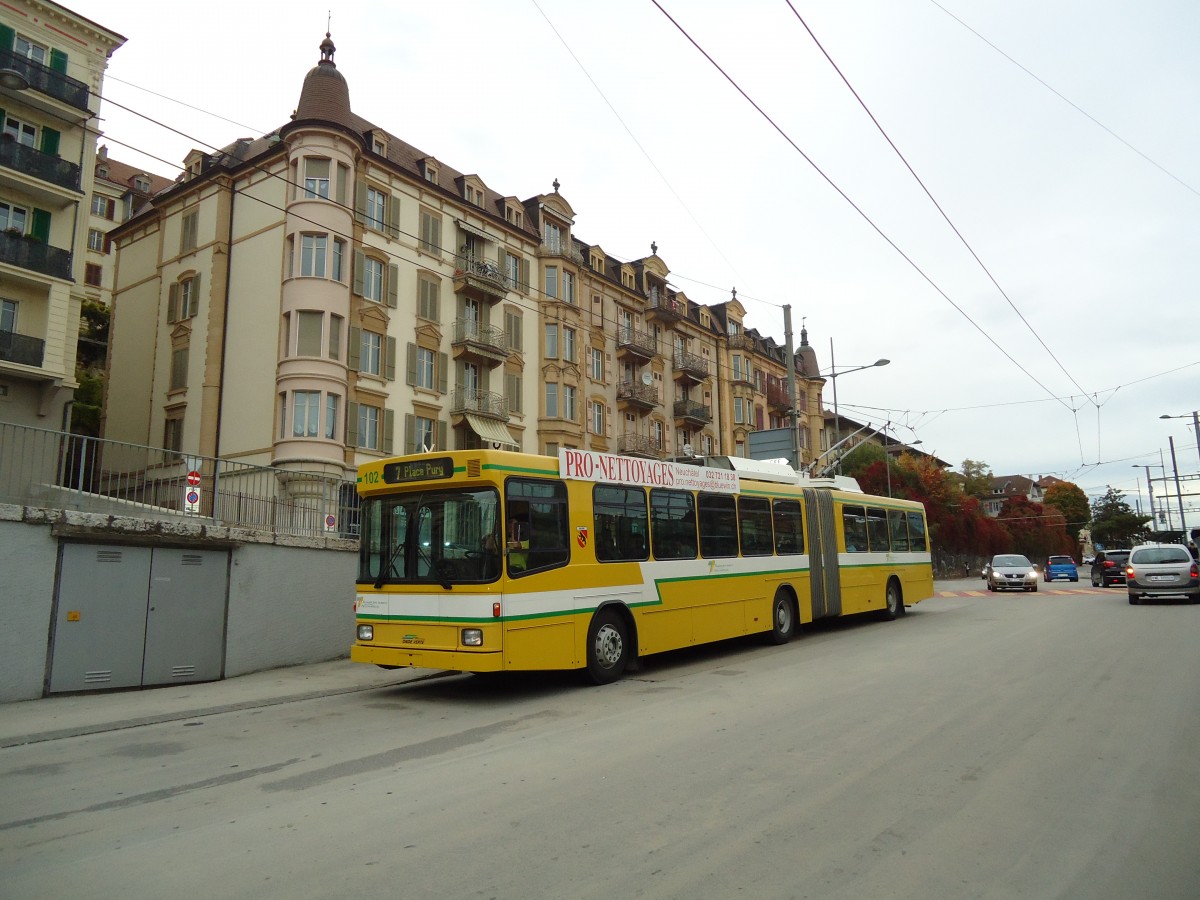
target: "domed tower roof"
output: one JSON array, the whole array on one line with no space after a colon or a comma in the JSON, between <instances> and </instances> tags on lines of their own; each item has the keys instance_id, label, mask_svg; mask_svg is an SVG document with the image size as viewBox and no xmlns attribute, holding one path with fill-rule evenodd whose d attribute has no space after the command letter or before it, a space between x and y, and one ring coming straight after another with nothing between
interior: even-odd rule
<instances>
[{"instance_id":1,"label":"domed tower roof","mask_svg":"<svg viewBox=\"0 0 1200 900\"><path fill-rule=\"evenodd\" d=\"M806 327L802 325L801 334L801 343L796 355L798 361L797 370L803 376L809 378L820 378L819 366L814 348L809 345Z\"/></svg>"},{"instance_id":2,"label":"domed tower roof","mask_svg":"<svg viewBox=\"0 0 1200 900\"><path fill-rule=\"evenodd\" d=\"M356 122L351 109L348 84L337 68L333 58L336 49L328 32L320 45L321 58L317 65L308 72L304 80L300 98L292 123L315 120L341 126L357 134Z\"/></svg>"}]
</instances>

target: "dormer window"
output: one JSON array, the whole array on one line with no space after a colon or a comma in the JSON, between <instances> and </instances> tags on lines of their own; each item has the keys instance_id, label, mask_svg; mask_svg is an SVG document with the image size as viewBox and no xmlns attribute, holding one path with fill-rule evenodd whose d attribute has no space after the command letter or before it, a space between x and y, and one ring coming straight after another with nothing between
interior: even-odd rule
<instances>
[{"instance_id":1,"label":"dormer window","mask_svg":"<svg viewBox=\"0 0 1200 900\"><path fill-rule=\"evenodd\" d=\"M517 228L522 228L522 214L520 210L506 203L505 210L505 217L507 222Z\"/></svg>"},{"instance_id":2,"label":"dormer window","mask_svg":"<svg viewBox=\"0 0 1200 900\"><path fill-rule=\"evenodd\" d=\"M382 156L387 156L387 145L385 140L379 136L372 136L372 151L376 154Z\"/></svg>"},{"instance_id":3,"label":"dormer window","mask_svg":"<svg viewBox=\"0 0 1200 900\"><path fill-rule=\"evenodd\" d=\"M567 236L566 230L556 223L547 220L544 226L544 241L550 251L554 253L561 253L565 248L565 240Z\"/></svg>"},{"instance_id":4,"label":"dormer window","mask_svg":"<svg viewBox=\"0 0 1200 900\"><path fill-rule=\"evenodd\" d=\"M594 271L603 272L604 264L604 256L597 254L590 254L590 266Z\"/></svg>"},{"instance_id":5,"label":"dormer window","mask_svg":"<svg viewBox=\"0 0 1200 900\"><path fill-rule=\"evenodd\" d=\"M438 167L430 160L426 159L421 161L420 165L422 174L425 180L434 184L438 184Z\"/></svg>"},{"instance_id":6,"label":"dormer window","mask_svg":"<svg viewBox=\"0 0 1200 900\"><path fill-rule=\"evenodd\" d=\"M149 179L143 176L135 176L134 181L135 190L148 194L151 188Z\"/></svg>"},{"instance_id":7,"label":"dormer window","mask_svg":"<svg viewBox=\"0 0 1200 900\"><path fill-rule=\"evenodd\" d=\"M109 175L109 170L107 166L100 166L97 170L97 176L103 179L108 179Z\"/></svg>"}]
</instances>

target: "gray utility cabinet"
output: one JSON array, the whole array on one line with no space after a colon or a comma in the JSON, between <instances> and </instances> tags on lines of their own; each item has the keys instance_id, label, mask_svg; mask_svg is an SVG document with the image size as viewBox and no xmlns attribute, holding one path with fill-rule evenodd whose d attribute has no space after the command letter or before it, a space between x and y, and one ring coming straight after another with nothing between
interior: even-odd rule
<instances>
[{"instance_id":1,"label":"gray utility cabinet","mask_svg":"<svg viewBox=\"0 0 1200 900\"><path fill-rule=\"evenodd\" d=\"M66 543L61 545L59 585L56 598L49 687L50 693L218 680L222 674L230 557L229 551Z\"/></svg>"}]
</instances>

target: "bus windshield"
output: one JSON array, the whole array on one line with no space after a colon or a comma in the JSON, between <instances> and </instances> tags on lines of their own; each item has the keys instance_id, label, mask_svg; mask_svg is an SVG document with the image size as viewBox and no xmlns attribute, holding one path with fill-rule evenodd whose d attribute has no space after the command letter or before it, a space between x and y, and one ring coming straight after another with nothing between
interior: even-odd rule
<instances>
[{"instance_id":1,"label":"bus windshield","mask_svg":"<svg viewBox=\"0 0 1200 900\"><path fill-rule=\"evenodd\" d=\"M358 583L385 584L436 584L448 589L454 584L490 582L499 577L502 546L498 515L499 495L493 488L420 491L364 499L361 510L361 539Z\"/></svg>"}]
</instances>

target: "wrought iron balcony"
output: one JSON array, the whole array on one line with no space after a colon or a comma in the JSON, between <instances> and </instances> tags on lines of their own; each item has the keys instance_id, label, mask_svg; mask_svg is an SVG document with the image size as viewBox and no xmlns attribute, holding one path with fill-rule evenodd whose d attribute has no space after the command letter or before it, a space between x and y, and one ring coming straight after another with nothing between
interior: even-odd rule
<instances>
[{"instance_id":1,"label":"wrought iron balcony","mask_svg":"<svg viewBox=\"0 0 1200 900\"><path fill-rule=\"evenodd\" d=\"M702 357L679 350L675 350L673 363L676 377L683 377L695 381L705 380L709 375L708 361Z\"/></svg>"},{"instance_id":2,"label":"wrought iron balcony","mask_svg":"<svg viewBox=\"0 0 1200 900\"><path fill-rule=\"evenodd\" d=\"M580 252L569 238L544 239L537 252L540 257L552 256L563 257L579 265L583 265L583 258Z\"/></svg>"},{"instance_id":3,"label":"wrought iron balcony","mask_svg":"<svg viewBox=\"0 0 1200 900\"><path fill-rule=\"evenodd\" d=\"M624 433L619 436L617 442L617 449L620 454L661 459L663 455L663 449L654 442L649 436L632 433Z\"/></svg>"},{"instance_id":4,"label":"wrought iron balcony","mask_svg":"<svg viewBox=\"0 0 1200 900\"><path fill-rule=\"evenodd\" d=\"M16 235L6 231L0 233L0 262L6 263L65 280L71 280L71 252L32 239L26 235Z\"/></svg>"},{"instance_id":5,"label":"wrought iron balcony","mask_svg":"<svg viewBox=\"0 0 1200 900\"><path fill-rule=\"evenodd\" d=\"M55 185L75 191L80 191L80 166L57 156L46 153L8 137L0 139L0 165Z\"/></svg>"},{"instance_id":6,"label":"wrought iron balcony","mask_svg":"<svg viewBox=\"0 0 1200 900\"><path fill-rule=\"evenodd\" d=\"M669 322L687 319L687 310L686 303L668 297L656 287L651 289L647 296L648 302L646 309L647 316Z\"/></svg>"},{"instance_id":7,"label":"wrought iron balcony","mask_svg":"<svg viewBox=\"0 0 1200 900\"><path fill-rule=\"evenodd\" d=\"M657 342L653 334L626 326L618 328L617 343L618 353L625 352L646 360L650 360L657 356L658 352Z\"/></svg>"},{"instance_id":8,"label":"wrought iron balcony","mask_svg":"<svg viewBox=\"0 0 1200 900\"><path fill-rule=\"evenodd\" d=\"M504 395L498 393L469 388L455 388L451 395L450 414L474 413L507 422L509 418L507 401Z\"/></svg>"},{"instance_id":9,"label":"wrought iron balcony","mask_svg":"<svg viewBox=\"0 0 1200 900\"><path fill-rule=\"evenodd\" d=\"M653 385L647 385L635 382L622 382L617 388L617 401L646 409L652 409L660 405L661 401L658 388Z\"/></svg>"},{"instance_id":10,"label":"wrought iron balcony","mask_svg":"<svg viewBox=\"0 0 1200 900\"><path fill-rule=\"evenodd\" d=\"M0 360L33 367L42 367L44 358L45 341L40 339L8 331L0 331Z\"/></svg>"},{"instance_id":11,"label":"wrought iron balcony","mask_svg":"<svg viewBox=\"0 0 1200 900\"><path fill-rule=\"evenodd\" d=\"M507 360L511 352L508 346L508 337L504 330L498 327L484 324L468 319L459 319L454 322L451 343L456 350L456 356L470 356L491 363L499 363Z\"/></svg>"},{"instance_id":12,"label":"wrought iron balcony","mask_svg":"<svg viewBox=\"0 0 1200 900\"><path fill-rule=\"evenodd\" d=\"M768 383L766 390L767 400L768 406L777 411L790 409L792 406L791 400L785 387Z\"/></svg>"},{"instance_id":13,"label":"wrought iron balcony","mask_svg":"<svg viewBox=\"0 0 1200 900\"><path fill-rule=\"evenodd\" d=\"M455 292L461 291L464 287L474 287L489 300L505 300L508 290L516 290L517 287L495 262L473 256L455 256Z\"/></svg>"},{"instance_id":14,"label":"wrought iron balcony","mask_svg":"<svg viewBox=\"0 0 1200 900\"><path fill-rule=\"evenodd\" d=\"M676 420L684 420L695 423L706 424L712 422L711 407L689 400L680 400L675 402L673 412Z\"/></svg>"},{"instance_id":15,"label":"wrought iron balcony","mask_svg":"<svg viewBox=\"0 0 1200 900\"><path fill-rule=\"evenodd\" d=\"M81 111L88 112L89 89L85 83L53 70L49 67L18 54L10 48L0 49L0 69L12 69L19 73L32 89L56 99Z\"/></svg>"},{"instance_id":16,"label":"wrought iron balcony","mask_svg":"<svg viewBox=\"0 0 1200 900\"><path fill-rule=\"evenodd\" d=\"M728 345L731 350L738 349L753 351L756 349L756 340L744 332L728 336Z\"/></svg>"}]
</instances>

